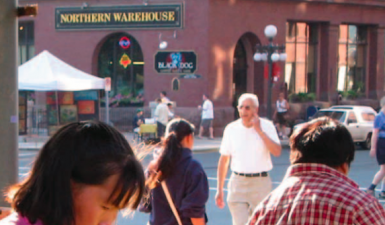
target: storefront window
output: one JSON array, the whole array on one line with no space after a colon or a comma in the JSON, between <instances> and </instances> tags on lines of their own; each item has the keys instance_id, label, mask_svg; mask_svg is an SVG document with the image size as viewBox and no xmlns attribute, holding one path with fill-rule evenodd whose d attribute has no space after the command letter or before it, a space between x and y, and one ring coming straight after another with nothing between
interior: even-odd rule
<instances>
[{"instance_id":1,"label":"storefront window","mask_svg":"<svg viewBox=\"0 0 385 225\"><path fill-rule=\"evenodd\" d=\"M365 91L365 81L366 73L365 75L366 64L367 32L367 26L345 25L340 25L339 40L338 57L339 55L338 64L338 91L347 92L354 92L356 96L364 95Z\"/></svg>"},{"instance_id":2,"label":"storefront window","mask_svg":"<svg viewBox=\"0 0 385 225\"><path fill-rule=\"evenodd\" d=\"M22 64L27 61L33 57L35 53L34 36L34 23L31 21L20 21L19 24L19 29L18 33L19 41L19 65Z\"/></svg>"},{"instance_id":3,"label":"storefront window","mask_svg":"<svg viewBox=\"0 0 385 225\"><path fill-rule=\"evenodd\" d=\"M287 22L286 27L286 47L287 57L285 69L285 81L288 85L289 93L297 93L301 92L308 93L314 93L316 90L316 62L318 39L318 24L294 22Z\"/></svg>"},{"instance_id":4,"label":"storefront window","mask_svg":"<svg viewBox=\"0 0 385 225\"><path fill-rule=\"evenodd\" d=\"M98 73L100 77L111 77L111 92L110 94L112 106L134 106L143 104L143 97L144 93L143 86L144 79L143 78L143 56L141 48L135 38L125 33L119 33L108 38L101 48L98 59ZM101 93L102 97L103 93Z\"/></svg>"}]
</instances>

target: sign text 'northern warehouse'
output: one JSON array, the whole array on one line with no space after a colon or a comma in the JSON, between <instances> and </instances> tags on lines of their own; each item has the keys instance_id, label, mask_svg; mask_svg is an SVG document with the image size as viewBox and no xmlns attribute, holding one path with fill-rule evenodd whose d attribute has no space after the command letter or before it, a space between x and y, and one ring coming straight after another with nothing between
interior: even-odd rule
<instances>
[{"instance_id":1,"label":"sign text 'northern warehouse'","mask_svg":"<svg viewBox=\"0 0 385 225\"><path fill-rule=\"evenodd\" d=\"M73 29L99 29L122 28L128 29L149 28L183 28L183 4L173 4L171 5L132 6L104 7L74 8L56 8L56 29L60 30Z\"/></svg>"}]
</instances>

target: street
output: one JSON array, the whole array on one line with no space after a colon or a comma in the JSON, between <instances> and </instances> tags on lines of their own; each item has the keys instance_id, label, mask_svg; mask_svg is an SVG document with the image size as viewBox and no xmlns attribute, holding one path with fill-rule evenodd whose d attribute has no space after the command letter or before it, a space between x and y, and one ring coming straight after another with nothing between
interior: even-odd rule
<instances>
[{"instance_id":1,"label":"street","mask_svg":"<svg viewBox=\"0 0 385 225\"><path fill-rule=\"evenodd\" d=\"M209 224L220 225L231 225L231 216L227 207L222 210L218 209L215 205L216 181L217 164L219 156L219 152L208 152L204 153L198 153L193 156L201 162L209 178L210 190L210 197L207 205L207 212L209 219ZM375 159L369 157L369 151L357 149L355 159L351 167L350 175L348 176L358 183L360 187L365 188L370 184L375 173L379 168ZM283 178L289 165L289 149L285 148L282 152L281 156L277 158L273 158L274 169L270 173L275 188ZM19 154L19 178L22 179L27 174L31 167L31 163L32 163L37 154L37 151L21 151ZM137 212L135 214L124 217L120 214L118 220L118 225L123 225L127 224L134 225L145 225L148 219L148 215ZM383 199L380 203L385 203Z\"/></svg>"}]
</instances>

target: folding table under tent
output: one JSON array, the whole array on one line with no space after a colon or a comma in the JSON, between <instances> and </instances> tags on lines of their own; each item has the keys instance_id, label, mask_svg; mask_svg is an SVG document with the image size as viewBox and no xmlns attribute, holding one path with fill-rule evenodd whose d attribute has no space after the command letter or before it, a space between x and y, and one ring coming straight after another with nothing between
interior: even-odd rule
<instances>
[{"instance_id":1,"label":"folding table under tent","mask_svg":"<svg viewBox=\"0 0 385 225\"><path fill-rule=\"evenodd\" d=\"M75 68L56 57L46 50L44 51L20 66L18 69L18 84L19 90L30 91L56 91L56 107L58 113L59 111L57 91L77 91L94 90L105 89L105 79L94 76ZM59 114L57 120L59 123Z\"/></svg>"}]
</instances>

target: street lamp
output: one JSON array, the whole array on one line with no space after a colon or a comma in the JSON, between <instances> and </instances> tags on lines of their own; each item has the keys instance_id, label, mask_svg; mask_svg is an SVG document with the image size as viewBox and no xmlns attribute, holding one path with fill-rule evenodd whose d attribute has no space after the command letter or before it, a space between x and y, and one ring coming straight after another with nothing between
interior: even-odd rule
<instances>
[{"instance_id":1,"label":"street lamp","mask_svg":"<svg viewBox=\"0 0 385 225\"><path fill-rule=\"evenodd\" d=\"M267 118L272 120L272 106L271 108L272 100L272 87L273 81L272 74L273 62L282 61L286 61L287 55L285 52L285 45L274 45L273 42L274 37L277 35L277 27L273 25L269 25L265 27L264 33L270 42L266 45L262 45L256 44L256 52L253 57L254 61L267 61L268 65L268 89L267 112Z\"/></svg>"}]
</instances>

